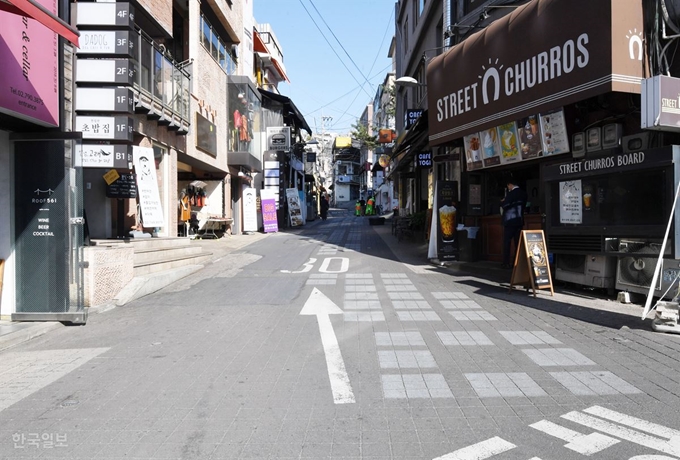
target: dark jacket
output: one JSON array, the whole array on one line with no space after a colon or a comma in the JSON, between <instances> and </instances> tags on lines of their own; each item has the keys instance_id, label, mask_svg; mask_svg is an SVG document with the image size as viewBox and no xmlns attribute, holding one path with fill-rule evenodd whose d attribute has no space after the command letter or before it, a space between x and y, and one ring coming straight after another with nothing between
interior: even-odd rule
<instances>
[{"instance_id":1,"label":"dark jacket","mask_svg":"<svg viewBox=\"0 0 680 460\"><path fill-rule=\"evenodd\" d=\"M518 187L516 187L507 194L505 198L500 202L503 209L503 226L523 226L524 223L523 218L524 209L527 202L527 196L526 192Z\"/></svg>"}]
</instances>

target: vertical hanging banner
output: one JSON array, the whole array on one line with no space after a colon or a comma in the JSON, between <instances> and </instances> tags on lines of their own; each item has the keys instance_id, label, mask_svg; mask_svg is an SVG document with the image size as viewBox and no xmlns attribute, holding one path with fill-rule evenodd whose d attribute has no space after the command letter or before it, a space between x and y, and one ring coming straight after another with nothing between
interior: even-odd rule
<instances>
[{"instance_id":1,"label":"vertical hanging banner","mask_svg":"<svg viewBox=\"0 0 680 460\"><path fill-rule=\"evenodd\" d=\"M432 218L437 222L437 253L439 261L448 260L456 260L458 257L458 244L456 236L457 219L458 183L455 181L438 181L437 184L436 208Z\"/></svg>"},{"instance_id":2,"label":"vertical hanging banner","mask_svg":"<svg viewBox=\"0 0 680 460\"><path fill-rule=\"evenodd\" d=\"M260 190L263 223L265 233L278 232L277 210L276 201L276 194L274 190L270 189L264 189Z\"/></svg>"},{"instance_id":3,"label":"vertical hanging banner","mask_svg":"<svg viewBox=\"0 0 680 460\"><path fill-rule=\"evenodd\" d=\"M141 210L143 227L161 227L165 226L161 201L158 186L153 149L145 147L133 146L133 162L136 176L138 195L138 200Z\"/></svg>"},{"instance_id":4,"label":"vertical hanging banner","mask_svg":"<svg viewBox=\"0 0 680 460\"><path fill-rule=\"evenodd\" d=\"M248 187L243 190L243 232L253 232L257 231L257 198L256 189L252 187Z\"/></svg>"}]
</instances>

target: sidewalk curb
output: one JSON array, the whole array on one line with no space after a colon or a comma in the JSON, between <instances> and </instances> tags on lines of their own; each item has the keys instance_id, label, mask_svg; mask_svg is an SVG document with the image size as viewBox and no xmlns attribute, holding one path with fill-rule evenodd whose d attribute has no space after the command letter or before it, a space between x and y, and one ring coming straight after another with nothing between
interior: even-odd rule
<instances>
[{"instance_id":1,"label":"sidewalk curb","mask_svg":"<svg viewBox=\"0 0 680 460\"><path fill-rule=\"evenodd\" d=\"M41 322L30 325L23 329L0 336L0 351L3 351L17 345L31 340L41 336L50 331L64 326L64 324L60 322Z\"/></svg>"}]
</instances>

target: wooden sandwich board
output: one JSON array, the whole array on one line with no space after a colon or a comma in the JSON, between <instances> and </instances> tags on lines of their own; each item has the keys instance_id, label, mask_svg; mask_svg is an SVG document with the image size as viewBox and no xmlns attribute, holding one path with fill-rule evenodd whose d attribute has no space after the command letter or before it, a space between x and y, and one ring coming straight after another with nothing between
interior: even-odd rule
<instances>
[{"instance_id":1,"label":"wooden sandwich board","mask_svg":"<svg viewBox=\"0 0 680 460\"><path fill-rule=\"evenodd\" d=\"M520 285L527 289L531 288L535 298L537 289L550 289L551 296L554 296L554 292L552 282L546 244L544 234L542 230L522 230L519 246L516 255L510 285L509 292L512 293L513 285Z\"/></svg>"}]
</instances>

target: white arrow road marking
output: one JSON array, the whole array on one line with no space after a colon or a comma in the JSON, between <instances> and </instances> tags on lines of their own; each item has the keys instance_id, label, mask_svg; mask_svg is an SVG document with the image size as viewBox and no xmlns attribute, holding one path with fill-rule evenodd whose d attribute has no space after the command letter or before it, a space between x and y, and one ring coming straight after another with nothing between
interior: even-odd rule
<instances>
[{"instance_id":1,"label":"white arrow road marking","mask_svg":"<svg viewBox=\"0 0 680 460\"><path fill-rule=\"evenodd\" d=\"M561 416L561 417L576 423L589 427L634 443L672 455L680 458L680 448L673 440L669 441L651 436L632 429L628 428L600 419L574 411Z\"/></svg>"},{"instance_id":2,"label":"white arrow road marking","mask_svg":"<svg viewBox=\"0 0 680 460\"><path fill-rule=\"evenodd\" d=\"M564 447L587 456L589 456L620 442L619 440L597 433L593 433L589 435L584 435L546 420L542 420L529 426L550 435L568 442Z\"/></svg>"},{"instance_id":3,"label":"white arrow road marking","mask_svg":"<svg viewBox=\"0 0 680 460\"><path fill-rule=\"evenodd\" d=\"M313 288L312 293L301 310L300 315L313 315L317 317L323 347L325 353L329 377L334 400L335 404L356 403L354 396L337 340L329 315L334 314L343 314L342 310L326 296L316 288Z\"/></svg>"},{"instance_id":4,"label":"white arrow road marking","mask_svg":"<svg viewBox=\"0 0 680 460\"><path fill-rule=\"evenodd\" d=\"M469 446L436 458L435 460L483 460L512 449L516 447L515 445L499 437L495 437Z\"/></svg>"}]
</instances>

